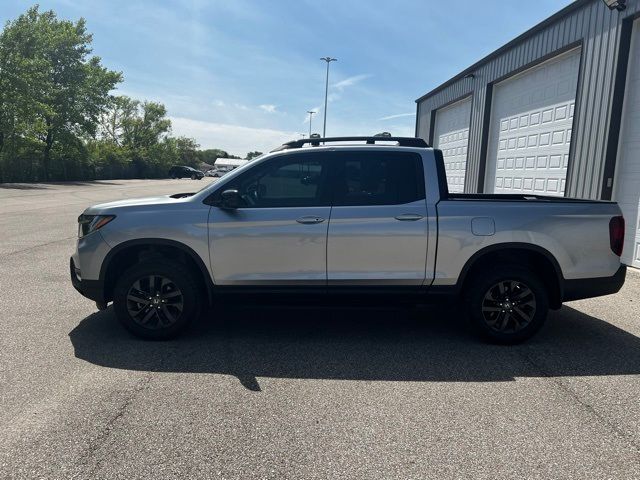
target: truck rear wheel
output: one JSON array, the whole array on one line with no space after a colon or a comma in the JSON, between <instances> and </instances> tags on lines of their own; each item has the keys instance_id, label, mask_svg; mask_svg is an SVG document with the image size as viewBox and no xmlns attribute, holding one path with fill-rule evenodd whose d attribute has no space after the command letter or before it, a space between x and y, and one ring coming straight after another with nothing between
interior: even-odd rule
<instances>
[{"instance_id":1,"label":"truck rear wheel","mask_svg":"<svg viewBox=\"0 0 640 480\"><path fill-rule=\"evenodd\" d=\"M114 310L119 321L130 331L140 337L148 339L170 339L181 333L198 314L200 310L198 300L198 287L192 275L183 265L173 262L155 261L136 264L125 272L117 282L114 291Z\"/></svg>"},{"instance_id":2,"label":"truck rear wheel","mask_svg":"<svg viewBox=\"0 0 640 480\"><path fill-rule=\"evenodd\" d=\"M465 301L469 317L474 328L486 339L495 343L510 344L521 342L533 336L542 326L546 319L548 311L548 293L544 285L536 275L528 269L517 266L494 267L486 271L478 272L473 276L465 294Z\"/></svg>"}]
</instances>

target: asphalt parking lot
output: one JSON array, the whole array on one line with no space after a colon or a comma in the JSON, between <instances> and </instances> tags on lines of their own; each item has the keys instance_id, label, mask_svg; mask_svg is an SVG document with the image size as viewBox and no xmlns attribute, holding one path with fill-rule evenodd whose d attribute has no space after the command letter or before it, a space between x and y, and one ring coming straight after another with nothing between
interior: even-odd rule
<instances>
[{"instance_id":1,"label":"asphalt parking lot","mask_svg":"<svg viewBox=\"0 0 640 480\"><path fill-rule=\"evenodd\" d=\"M99 313L93 304L76 293L69 282L68 259L74 247L77 215L89 204L124 198L192 191L210 181L112 181L58 185L0 185L0 478L345 478L590 478L640 478L640 274L632 272L618 295L570 303L553 313L540 335L524 345L505 347L481 344L464 329L455 308L411 308L391 305L365 308L303 306L288 308L252 304L251 300L215 308L210 319L193 327L186 336L172 342L146 342L134 338L120 327L110 309Z\"/></svg>"}]
</instances>

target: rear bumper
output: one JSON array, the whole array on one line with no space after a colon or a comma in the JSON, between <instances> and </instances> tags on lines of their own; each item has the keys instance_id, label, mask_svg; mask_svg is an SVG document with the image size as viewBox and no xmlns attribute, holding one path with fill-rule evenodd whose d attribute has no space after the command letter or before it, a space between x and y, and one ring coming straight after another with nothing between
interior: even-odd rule
<instances>
[{"instance_id":1,"label":"rear bumper","mask_svg":"<svg viewBox=\"0 0 640 480\"><path fill-rule=\"evenodd\" d=\"M71 282L74 288L85 297L99 303L104 303L104 291L102 281L98 280L84 280L82 279L80 270L76 267L72 256L70 260L70 272Z\"/></svg>"},{"instance_id":2,"label":"rear bumper","mask_svg":"<svg viewBox=\"0 0 640 480\"><path fill-rule=\"evenodd\" d=\"M601 277L584 279L566 280L564 282L563 302L612 294L617 293L622 287L624 283L626 275L626 266L622 264L615 274L610 277Z\"/></svg>"}]
</instances>

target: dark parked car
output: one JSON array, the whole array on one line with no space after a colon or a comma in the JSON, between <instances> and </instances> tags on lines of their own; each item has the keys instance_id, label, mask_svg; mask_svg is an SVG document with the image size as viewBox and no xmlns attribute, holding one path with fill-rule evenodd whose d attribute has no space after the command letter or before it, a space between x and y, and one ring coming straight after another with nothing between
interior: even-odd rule
<instances>
[{"instance_id":1,"label":"dark parked car","mask_svg":"<svg viewBox=\"0 0 640 480\"><path fill-rule=\"evenodd\" d=\"M179 178L190 178L193 180L200 180L204 177L204 173L191 167L187 166L173 166L169 171L169 177L174 179Z\"/></svg>"}]
</instances>

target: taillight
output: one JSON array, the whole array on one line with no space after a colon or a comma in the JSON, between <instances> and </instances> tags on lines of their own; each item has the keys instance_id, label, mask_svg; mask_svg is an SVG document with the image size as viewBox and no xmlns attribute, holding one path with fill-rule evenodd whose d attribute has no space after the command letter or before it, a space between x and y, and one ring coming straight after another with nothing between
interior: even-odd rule
<instances>
[{"instance_id":1,"label":"taillight","mask_svg":"<svg viewBox=\"0 0 640 480\"><path fill-rule=\"evenodd\" d=\"M609 225L610 243L611 250L618 256L621 256L623 249L625 230L625 224L623 216L617 216L611 218Z\"/></svg>"}]
</instances>

